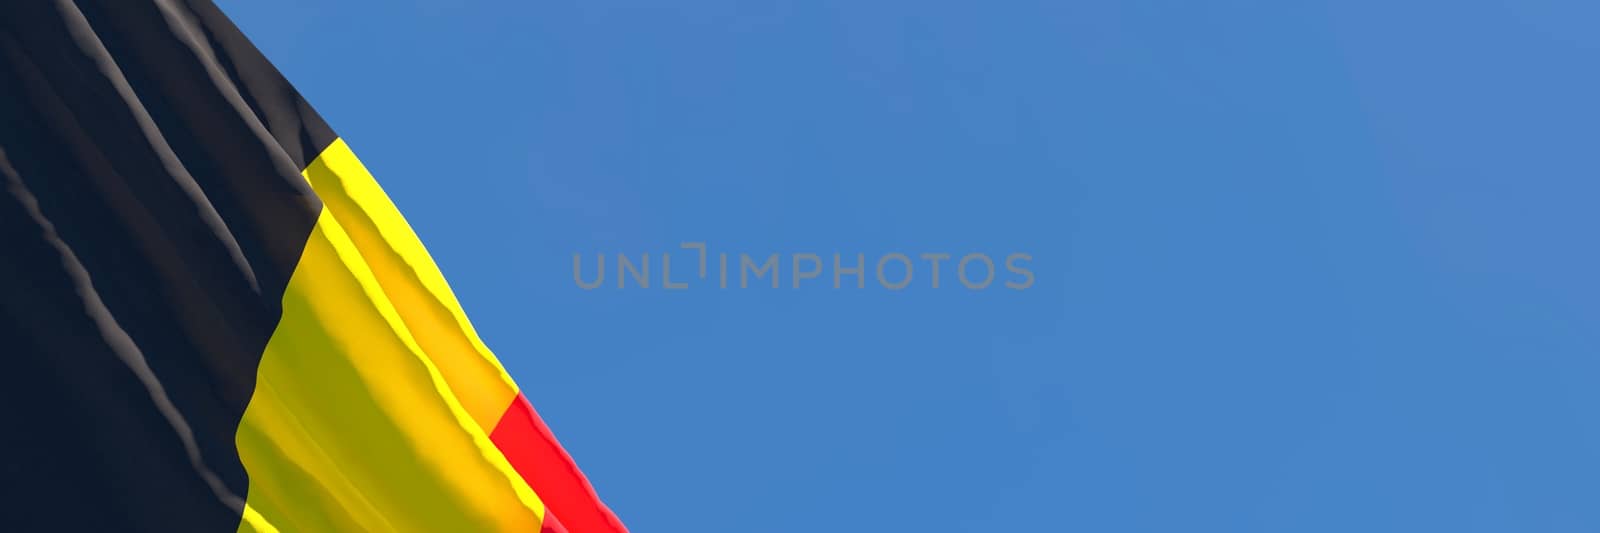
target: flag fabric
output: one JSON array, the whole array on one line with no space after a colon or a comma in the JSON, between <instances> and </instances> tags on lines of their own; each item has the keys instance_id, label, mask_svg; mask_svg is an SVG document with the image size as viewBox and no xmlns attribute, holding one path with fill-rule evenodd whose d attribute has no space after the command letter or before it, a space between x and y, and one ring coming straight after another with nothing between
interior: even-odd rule
<instances>
[{"instance_id":1,"label":"flag fabric","mask_svg":"<svg viewBox=\"0 0 1600 533\"><path fill-rule=\"evenodd\" d=\"M0 3L0 362L0 531L534 531L625 532L475 331L419 239L350 149L216 6L206 0L11 0Z\"/></svg>"}]
</instances>

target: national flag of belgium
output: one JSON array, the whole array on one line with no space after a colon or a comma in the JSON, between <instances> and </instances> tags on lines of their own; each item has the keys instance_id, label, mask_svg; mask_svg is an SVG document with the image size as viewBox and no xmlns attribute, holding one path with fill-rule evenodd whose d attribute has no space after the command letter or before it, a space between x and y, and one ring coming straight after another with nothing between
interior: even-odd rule
<instances>
[{"instance_id":1,"label":"national flag of belgium","mask_svg":"<svg viewBox=\"0 0 1600 533\"><path fill-rule=\"evenodd\" d=\"M6 0L0 3L0 531L194 532L217 531L570 531L576 533L624 531L474 330L418 238L355 155L215 5L205 0Z\"/></svg>"}]
</instances>

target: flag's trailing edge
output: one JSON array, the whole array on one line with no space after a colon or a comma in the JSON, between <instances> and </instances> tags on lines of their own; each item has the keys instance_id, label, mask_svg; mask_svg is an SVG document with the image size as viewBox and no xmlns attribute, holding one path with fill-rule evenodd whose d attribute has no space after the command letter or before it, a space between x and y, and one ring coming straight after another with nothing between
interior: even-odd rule
<instances>
[{"instance_id":1,"label":"flag's trailing edge","mask_svg":"<svg viewBox=\"0 0 1600 533\"><path fill-rule=\"evenodd\" d=\"M0 363L0 529L11 531L571 531L575 533L624 531L475 332L418 238L347 146L213 4L205 0L16 0L0 3Z\"/></svg>"}]
</instances>

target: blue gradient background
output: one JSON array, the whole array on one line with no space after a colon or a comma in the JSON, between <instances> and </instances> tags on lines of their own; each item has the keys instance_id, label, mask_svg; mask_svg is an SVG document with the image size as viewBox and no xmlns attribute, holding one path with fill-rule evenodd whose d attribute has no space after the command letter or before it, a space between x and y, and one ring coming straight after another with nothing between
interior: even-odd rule
<instances>
[{"instance_id":1,"label":"blue gradient background","mask_svg":"<svg viewBox=\"0 0 1600 533\"><path fill-rule=\"evenodd\" d=\"M231 2L221 4L356 149L423 237L482 333L614 509L635 531L1572 532L1600 530L1600 246L1600 30L1600 4L1575 0L1424 2L885 1ZM571 254L668 252L698 239L717 253L1031 252L1038 283L1027 291L965 291L946 273L941 288L832 290L822 281L803 289L579 290L572 281Z\"/></svg>"}]
</instances>

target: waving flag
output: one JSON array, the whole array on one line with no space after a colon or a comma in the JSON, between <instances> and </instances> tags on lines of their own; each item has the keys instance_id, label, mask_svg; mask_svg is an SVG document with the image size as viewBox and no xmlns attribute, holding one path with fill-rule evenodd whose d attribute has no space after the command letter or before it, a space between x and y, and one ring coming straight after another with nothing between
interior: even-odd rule
<instances>
[{"instance_id":1,"label":"waving flag","mask_svg":"<svg viewBox=\"0 0 1600 533\"><path fill-rule=\"evenodd\" d=\"M570 531L576 533L624 531L476 333L421 242L352 152L220 11L206 0L12 0L0 5L0 362L0 529L11 531Z\"/></svg>"}]
</instances>

